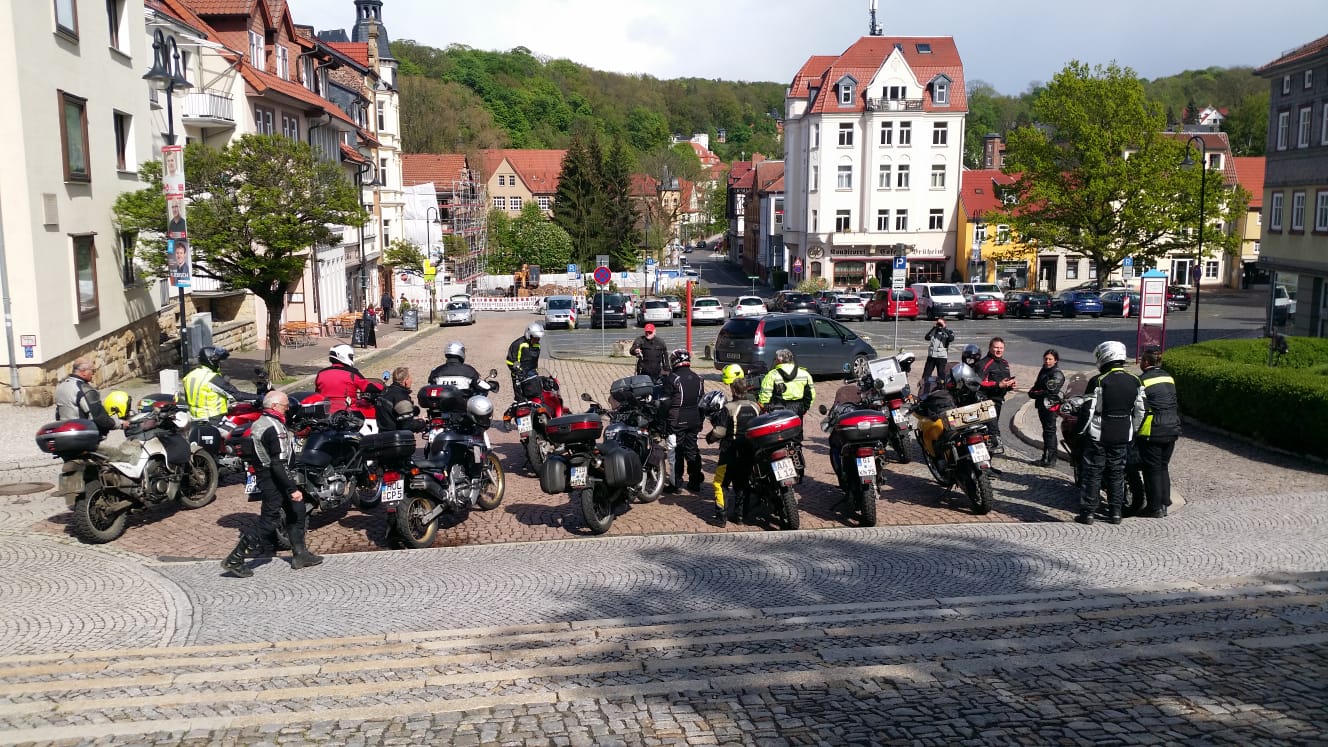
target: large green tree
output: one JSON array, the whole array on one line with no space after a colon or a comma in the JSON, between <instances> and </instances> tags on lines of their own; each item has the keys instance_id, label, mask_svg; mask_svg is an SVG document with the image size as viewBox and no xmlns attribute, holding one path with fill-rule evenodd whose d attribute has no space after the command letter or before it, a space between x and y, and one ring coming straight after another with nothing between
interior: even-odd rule
<instances>
[{"instance_id":1,"label":"large green tree","mask_svg":"<svg viewBox=\"0 0 1328 747\"><path fill-rule=\"evenodd\" d=\"M570 260L572 252L572 239L563 229L548 219L535 202L527 202L511 225L511 240L516 254L521 260L519 264L536 265L541 267L543 272L562 272Z\"/></svg>"},{"instance_id":2,"label":"large green tree","mask_svg":"<svg viewBox=\"0 0 1328 747\"><path fill-rule=\"evenodd\" d=\"M605 235L603 243L610 248L609 252L616 267L626 269L633 267L641 253L641 237L636 227L639 217L631 192L632 176L632 162L625 146L619 138L613 144L606 155L602 169L603 210Z\"/></svg>"},{"instance_id":3,"label":"large green tree","mask_svg":"<svg viewBox=\"0 0 1328 747\"><path fill-rule=\"evenodd\" d=\"M362 226L367 219L356 189L340 165L322 159L310 145L279 135L244 135L221 152L196 143L187 146L185 160L187 216L196 276L213 278L226 288L250 291L265 302L267 309L268 373L275 379L280 379L280 322L287 298L304 273L312 246L333 242L332 225ZM139 259L155 274L165 275L166 205L162 193L160 164L152 164L142 172L150 187L118 197L113 209L118 229L138 233Z\"/></svg>"},{"instance_id":4,"label":"large green tree","mask_svg":"<svg viewBox=\"0 0 1328 747\"><path fill-rule=\"evenodd\" d=\"M1203 168L1184 168L1186 138L1166 134L1163 105L1146 97L1142 83L1132 70L1114 64L1104 67L1072 62L1047 85L1033 105L1038 125L1018 128L1009 137L1004 171L1017 177L1013 187L1015 201L1004 210L1003 217L1024 241L1043 247L1059 247L1094 260L1100 277L1104 277L1129 257L1152 261L1171 251L1195 251ZM1203 210L1208 228L1203 233L1205 255L1235 247L1239 239L1216 229L1224 220L1230 226L1244 209L1243 196L1223 187L1221 171L1207 173Z\"/></svg>"},{"instance_id":5,"label":"large green tree","mask_svg":"<svg viewBox=\"0 0 1328 747\"><path fill-rule=\"evenodd\" d=\"M589 266L600 248L603 225L601 173L602 164L599 155L597 137L593 131L578 131L573 137L563 161L553 207L553 221L569 234L573 243L573 260L584 266Z\"/></svg>"}]
</instances>

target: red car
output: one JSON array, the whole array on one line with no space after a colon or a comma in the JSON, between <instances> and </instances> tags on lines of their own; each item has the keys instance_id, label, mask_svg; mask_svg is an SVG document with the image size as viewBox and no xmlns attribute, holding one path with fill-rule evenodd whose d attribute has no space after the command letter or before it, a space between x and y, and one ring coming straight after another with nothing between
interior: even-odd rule
<instances>
[{"instance_id":1,"label":"red car","mask_svg":"<svg viewBox=\"0 0 1328 747\"><path fill-rule=\"evenodd\" d=\"M1003 320L1006 313L1006 302L995 294L980 293L974 295L968 304L968 318L976 319L994 316Z\"/></svg>"},{"instance_id":2,"label":"red car","mask_svg":"<svg viewBox=\"0 0 1328 747\"><path fill-rule=\"evenodd\" d=\"M883 288L876 291L874 298L866 303L866 313L867 319L878 319L885 321L895 318L896 313L900 318L916 320L919 314L915 295L912 290L906 289L899 291L897 301L891 288Z\"/></svg>"}]
</instances>

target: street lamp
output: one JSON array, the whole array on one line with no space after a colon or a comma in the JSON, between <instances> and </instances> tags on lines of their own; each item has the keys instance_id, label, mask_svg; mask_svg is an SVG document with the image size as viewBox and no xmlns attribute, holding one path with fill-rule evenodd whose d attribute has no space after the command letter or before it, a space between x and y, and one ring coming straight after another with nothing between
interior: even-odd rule
<instances>
[{"instance_id":1,"label":"street lamp","mask_svg":"<svg viewBox=\"0 0 1328 747\"><path fill-rule=\"evenodd\" d=\"M1199 219L1196 254L1196 265L1198 271L1195 275L1193 337L1192 343L1196 345L1199 341L1199 324L1200 292L1203 273L1203 238L1205 218L1205 203L1206 175L1208 168L1207 148L1203 138L1197 134L1189 138L1186 144L1185 158L1181 165L1183 167L1191 167L1195 164L1191 156L1190 146L1197 143L1201 153L1201 184L1199 200Z\"/></svg>"},{"instance_id":2,"label":"street lamp","mask_svg":"<svg viewBox=\"0 0 1328 747\"><path fill-rule=\"evenodd\" d=\"M359 310L363 311L368 305L367 286L368 282L364 241L365 229L362 225L359 231L359 277L360 281L359 304ZM359 188L359 201L362 208L368 207L364 204L363 192L365 187L374 188L381 186L377 180L377 169L371 158L365 164L359 167L356 177ZM364 179L365 174L370 172L374 173L367 183ZM380 245L380 254L382 249Z\"/></svg>"},{"instance_id":3,"label":"street lamp","mask_svg":"<svg viewBox=\"0 0 1328 747\"><path fill-rule=\"evenodd\" d=\"M426 256L429 261L434 263L435 271L440 262L434 257L432 247L430 225L435 222L441 223L439 210L437 206L433 206L426 209ZM425 279L429 284L430 306L430 325L435 321L436 297L436 273L433 279Z\"/></svg>"}]
</instances>

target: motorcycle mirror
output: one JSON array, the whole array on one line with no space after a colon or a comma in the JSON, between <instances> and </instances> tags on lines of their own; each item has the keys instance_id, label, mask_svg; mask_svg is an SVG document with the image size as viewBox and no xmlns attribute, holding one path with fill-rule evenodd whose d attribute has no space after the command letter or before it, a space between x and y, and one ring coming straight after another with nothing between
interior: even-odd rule
<instances>
[{"instance_id":1,"label":"motorcycle mirror","mask_svg":"<svg viewBox=\"0 0 1328 747\"><path fill-rule=\"evenodd\" d=\"M592 397L587 393L583 392L581 396L582 401L587 402L593 402Z\"/></svg>"},{"instance_id":2,"label":"motorcycle mirror","mask_svg":"<svg viewBox=\"0 0 1328 747\"><path fill-rule=\"evenodd\" d=\"M824 415L828 412L828 408L823 404L822 403L819 407L819 413L823 415Z\"/></svg>"},{"instance_id":3,"label":"motorcycle mirror","mask_svg":"<svg viewBox=\"0 0 1328 747\"><path fill-rule=\"evenodd\" d=\"M491 368L489 375L490 378L494 378L497 376L497 372L496 368Z\"/></svg>"},{"instance_id":4,"label":"motorcycle mirror","mask_svg":"<svg viewBox=\"0 0 1328 747\"><path fill-rule=\"evenodd\" d=\"M500 384L495 381L488 382L491 393L498 393L500 390Z\"/></svg>"}]
</instances>

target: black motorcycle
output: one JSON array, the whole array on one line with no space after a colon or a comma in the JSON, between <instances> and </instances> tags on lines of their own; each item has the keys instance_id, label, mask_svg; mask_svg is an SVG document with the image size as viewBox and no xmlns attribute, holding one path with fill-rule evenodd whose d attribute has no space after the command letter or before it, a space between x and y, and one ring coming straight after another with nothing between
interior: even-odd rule
<instances>
[{"instance_id":1,"label":"black motorcycle","mask_svg":"<svg viewBox=\"0 0 1328 747\"><path fill-rule=\"evenodd\" d=\"M799 529L800 521L796 495L793 488L800 478L794 456L803 437L802 418L792 411L779 409L752 418L738 433L740 447L750 449L751 465L746 486L736 486L744 516L752 516L754 507L758 506L785 529Z\"/></svg>"},{"instance_id":2,"label":"black motorcycle","mask_svg":"<svg viewBox=\"0 0 1328 747\"><path fill-rule=\"evenodd\" d=\"M916 401L906 380L915 357L912 353L902 352L895 355L869 362L869 375L858 379L861 393L861 404L865 407L878 410L889 416L889 433L887 437L888 444L893 448L899 463L907 464L912 460L907 438L914 427L910 416L912 404Z\"/></svg>"},{"instance_id":3,"label":"black motorcycle","mask_svg":"<svg viewBox=\"0 0 1328 747\"><path fill-rule=\"evenodd\" d=\"M821 405L818 411L825 416L821 424L822 431L828 433L831 463L840 485L863 526L875 526L877 522L878 479L882 476L878 467L886 448L885 443L889 436L889 417L878 410L861 408L851 403L840 403L831 408Z\"/></svg>"}]
</instances>

